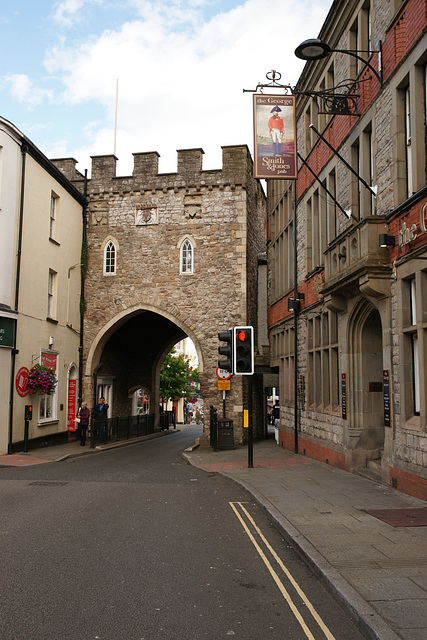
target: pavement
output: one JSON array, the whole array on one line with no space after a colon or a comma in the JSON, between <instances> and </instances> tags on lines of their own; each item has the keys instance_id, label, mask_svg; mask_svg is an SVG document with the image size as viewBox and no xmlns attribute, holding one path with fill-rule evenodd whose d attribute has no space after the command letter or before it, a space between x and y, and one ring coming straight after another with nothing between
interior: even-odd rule
<instances>
[{"instance_id":1,"label":"pavement","mask_svg":"<svg viewBox=\"0 0 427 640\"><path fill-rule=\"evenodd\" d=\"M254 443L252 468L248 468L248 448L244 447L214 452L211 448L199 447L197 442L183 453L183 458L189 463L210 473L222 474L243 486L266 512L276 527L338 600L352 614L366 638L378 640L427 640L427 507L425 502L408 496L386 486L379 481L359 476L284 450L277 445L274 438ZM153 436L106 445L93 449L70 443L22 454L0 456L0 466L18 466L64 460L74 456L100 453L104 450L140 442ZM153 435L159 437L176 433L179 429Z\"/></svg>"}]
</instances>

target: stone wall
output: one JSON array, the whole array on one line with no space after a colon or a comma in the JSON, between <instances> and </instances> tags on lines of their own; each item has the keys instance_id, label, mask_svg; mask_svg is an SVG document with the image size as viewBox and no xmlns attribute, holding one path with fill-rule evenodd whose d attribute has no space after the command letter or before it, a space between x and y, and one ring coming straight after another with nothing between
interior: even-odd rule
<instances>
[{"instance_id":1,"label":"stone wall","mask_svg":"<svg viewBox=\"0 0 427 640\"><path fill-rule=\"evenodd\" d=\"M156 152L135 154L132 176L116 177L116 156L92 157L92 172L87 188L89 202L87 231L89 262L85 286L86 310L84 324L85 397L92 397L92 374L95 367L101 365L100 374L108 372L100 354L110 335L103 337L106 326L114 334L116 322L125 323L128 315L148 310L168 319L180 334L190 336L197 348L200 364L200 378L205 407L205 430L208 431L209 405L222 407L222 392L218 392L215 372L218 358L218 332L234 325L257 324L257 254L265 250L265 197L259 182L253 178L252 160L246 146L223 147L223 166L221 170L204 171L202 167L202 149L178 150L178 173L158 174L158 156ZM235 440L242 441L243 408L247 406L246 381L235 375L231 382L231 392L227 393L227 412L235 421ZM194 247L194 273L180 274L180 247L186 237ZM104 247L111 239L117 248L117 275L104 275ZM70 160L57 162L64 172L74 176L81 188L83 183ZM139 381L123 368L122 362L116 366L122 376L127 376L126 389L132 389ZM165 356L175 332L169 328L157 357ZM154 379L158 363L153 356L150 365L153 369L148 378ZM144 326L144 340L150 343L150 327ZM117 397L114 404L122 409L126 399ZM126 393L121 379L121 396Z\"/></svg>"}]
</instances>

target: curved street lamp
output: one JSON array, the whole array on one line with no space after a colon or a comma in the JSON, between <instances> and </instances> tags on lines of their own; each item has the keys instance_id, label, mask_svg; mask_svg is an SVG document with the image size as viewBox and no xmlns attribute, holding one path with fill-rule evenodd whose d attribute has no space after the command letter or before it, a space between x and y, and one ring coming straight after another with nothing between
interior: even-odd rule
<instances>
[{"instance_id":1,"label":"curved street lamp","mask_svg":"<svg viewBox=\"0 0 427 640\"><path fill-rule=\"evenodd\" d=\"M370 63L353 51L340 49L333 49L326 43L320 39L316 38L303 41L295 50L295 55L300 59L308 61L318 60L327 57L334 52L347 54L359 60L368 67L372 71L379 82L380 86L382 86L382 75L375 70ZM379 68L381 68L381 51L379 47L378 55L379 53Z\"/></svg>"}]
</instances>

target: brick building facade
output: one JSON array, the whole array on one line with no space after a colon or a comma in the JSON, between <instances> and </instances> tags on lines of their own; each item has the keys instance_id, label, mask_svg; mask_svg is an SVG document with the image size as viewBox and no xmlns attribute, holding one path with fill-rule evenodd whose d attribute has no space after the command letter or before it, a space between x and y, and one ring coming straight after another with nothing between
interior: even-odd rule
<instances>
[{"instance_id":1,"label":"brick building facade","mask_svg":"<svg viewBox=\"0 0 427 640\"><path fill-rule=\"evenodd\" d=\"M377 470L389 485L427 499L427 415L426 306L424 290L427 265L426 109L427 13L425 0L361 0L349 2L335 0L318 37L333 49L356 52L374 67L342 52L306 64L295 90L308 93L330 89L348 78L358 80L351 93L357 94L357 114L334 115L326 113L318 96L299 95L297 110L298 149L308 166L301 165L297 182L269 181L269 324L272 353L271 365L280 368L281 410L281 446L294 449L296 439L301 453L344 468ZM293 297L293 205L296 200L297 217L297 270L298 292L304 295L298 317L297 409L295 413L294 360L294 313L288 310L288 298ZM376 187L377 197L356 178L345 162L371 186ZM387 236L392 246L380 247L380 236ZM341 155L336 155L322 137Z\"/></svg>"}]
</instances>

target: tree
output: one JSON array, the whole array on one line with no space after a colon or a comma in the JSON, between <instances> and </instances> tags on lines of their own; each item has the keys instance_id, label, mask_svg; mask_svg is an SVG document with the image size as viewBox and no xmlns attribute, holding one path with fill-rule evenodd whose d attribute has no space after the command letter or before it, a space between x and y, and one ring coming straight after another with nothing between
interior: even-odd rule
<instances>
[{"instance_id":1,"label":"tree","mask_svg":"<svg viewBox=\"0 0 427 640\"><path fill-rule=\"evenodd\" d=\"M183 354L177 354L174 347L166 356L161 368L160 375L160 396L164 402L178 398L188 397L190 395L194 395L194 388L192 392L189 382L193 379L193 373L190 369L189 365L185 359Z\"/></svg>"}]
</instances>

